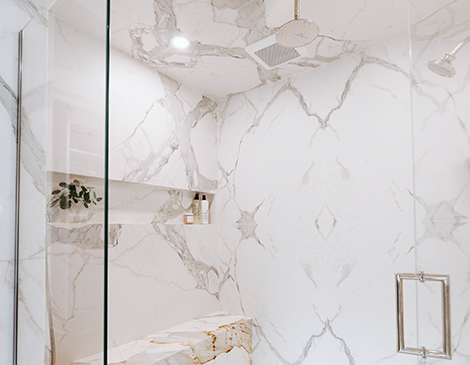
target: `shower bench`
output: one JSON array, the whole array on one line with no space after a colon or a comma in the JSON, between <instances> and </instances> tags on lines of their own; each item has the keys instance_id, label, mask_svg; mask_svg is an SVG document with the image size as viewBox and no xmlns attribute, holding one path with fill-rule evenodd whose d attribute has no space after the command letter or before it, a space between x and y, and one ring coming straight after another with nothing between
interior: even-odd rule
<instances>
[{"instance_id":1,"label":"shower bench","mask_svg":"<svg viewBox=\"0 0 470 365\"><path fill-rule=\"evenodd\" d=\"M138 340L132 341L108 350L108 365L170 365L174 364L183 365L203 364L208 365L250 365L252 348L252 319L242 316L218 312L167 329ZM74 365L103 365L103 354L99 354L90 356L72 363Z\"/></svg>"}]
</instances>

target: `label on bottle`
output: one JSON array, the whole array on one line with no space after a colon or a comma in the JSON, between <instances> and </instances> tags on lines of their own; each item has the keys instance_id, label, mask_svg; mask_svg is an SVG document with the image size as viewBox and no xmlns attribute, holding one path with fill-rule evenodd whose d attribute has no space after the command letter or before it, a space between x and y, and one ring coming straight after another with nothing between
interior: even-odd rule
<instances>
[{"instance_id":1,"label":"label on bottle","mask_svg":"<svg viewBox=\"0 0 470 365\"><path fill-rule=\"evenodd\" d=\"M184 216L184 224L193 224L193 214L191 213L186 213Z\"/></svg>"},{"instance_id":2,"label":"label on bottle","mask_svg":"<svg viewBox=\"0 0 470 365\"><path fill-rule=\"evenodd\" d=\"M193 224L201 224L201 205L199 200L194 200L193 203L192 210L194 218L193 219Z\"/></svg>"},{"instance_id":3,"label":"label on bottle","mask_svg":"<svg viewBox=\"0 0 470 365\"><path fill-rule=\"evenodd\" d=\"M205 201L205 196L203 196L203 200L201 202L201 223L204 224L209 224L209 203L206 199Z\"/></svg>"}]
</instances>

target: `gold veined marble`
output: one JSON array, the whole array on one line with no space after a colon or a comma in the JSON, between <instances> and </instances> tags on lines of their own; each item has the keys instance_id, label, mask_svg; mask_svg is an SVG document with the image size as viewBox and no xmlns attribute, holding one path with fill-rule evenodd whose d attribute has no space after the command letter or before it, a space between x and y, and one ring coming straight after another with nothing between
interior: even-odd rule
<instances>
[{"instance_id":1,"label":"gold veined marble","mask_svg":"<svg viewBox=\"0 0 470 365\"><path fill-rule=\"evenodd\" d=\"M251 365L252 341L252 322L250 318L238 315L232 315L221 312L213 314L184 323L138 340L127 343L109 350L108 364L112 365L157 365L172 364L189 365L214 364L216 360L218 365L230 364ZM102 354L97 354L72 363L74 365L102 365Z\"/></svg>"}]
</instances>

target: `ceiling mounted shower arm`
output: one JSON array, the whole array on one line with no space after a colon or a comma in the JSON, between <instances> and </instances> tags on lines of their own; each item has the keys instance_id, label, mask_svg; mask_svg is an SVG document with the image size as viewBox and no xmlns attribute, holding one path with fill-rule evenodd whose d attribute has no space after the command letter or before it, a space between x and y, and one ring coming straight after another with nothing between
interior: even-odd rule
<instances>
[{"instance_id":1,"label":"ceiling mounted shower arm","mask_svg":"<svg viewBox=\"0 0 470 365\"><path fill-rule=\"evenodd\" d=\"M294 3L294 19L300 19L300 0L295 0Z\"/></svg>"},{"instance_id":2,"label":"ceiling mounted shower arm","mask_svg":"<svg viewBox=\"0 0 470 365\"><path fill-rule=\"evenodd\" d=\"M470 42L470 37L467 37L458 44L448 55L453 56L451 57L455 58L456 54L468 43Z\"/></svg>"}]
</instances>

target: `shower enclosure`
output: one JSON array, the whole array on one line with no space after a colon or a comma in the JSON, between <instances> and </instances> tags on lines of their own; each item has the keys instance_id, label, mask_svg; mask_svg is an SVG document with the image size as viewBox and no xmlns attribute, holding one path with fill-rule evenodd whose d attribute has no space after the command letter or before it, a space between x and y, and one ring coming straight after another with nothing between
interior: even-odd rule
<instances>
[{"instance_id":1,"label":"shower enclosure","mask_svg":"<svg viewBox=\"0 0 470 365\"><path fill-rule=\"evenodd\" d=\"M470 102L470 46L463 44L452 63L457 73L451 79L431 72L426 65L450 52L470 36L470 4L463 0L409 0L391 4L387 37L374 42L360 33L352 40L329 34L331 16L313 20L320 25L320 36L312 43L309 56L269 72L245 54L244 47L276 32L272 17L280 2L246 1L228 2L218 1L49 0L22 31L21 136L19 174L17 361L19 365L92 363L81 360L95 354L104 363L117 363L107 357L108 350L178 324L218 311L245 315L253 319L253 364L468 364L470 355L470 249L469 238L470 194ZM450 311L445 312L441 281L403 280L403 345L417 349L416 355L397 353L397 303L395 273L449 277ZM196 192L206 194L210 204L210 225L186 225L182 222ZM187 35L192 43L188 50L177 51L169 43L174 35ZM452 360L432 356L449 348ZM302 17L316 17L305 4ZM449 323L450 341L445 345L445 323ZM384 11L365 4L371 15ZM365 23L359 15L347 21ZM318 12L326 15L328 9L319 5ZM293 9L285 8L286 22Z\"/></svg>"}]
</instances>

